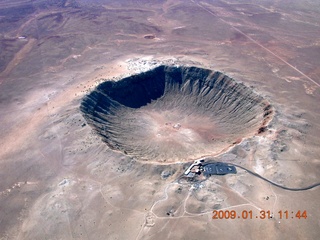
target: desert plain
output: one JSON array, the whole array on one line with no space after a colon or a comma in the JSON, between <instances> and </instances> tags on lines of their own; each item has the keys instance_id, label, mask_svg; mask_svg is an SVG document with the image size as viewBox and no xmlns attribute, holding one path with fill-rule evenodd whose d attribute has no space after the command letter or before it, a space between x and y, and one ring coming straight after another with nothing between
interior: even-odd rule
<instances>
[{"instance_id":1,"label":"desert plain","mask_svg":"<svg viewBox=\"0 0 320 240\"><path fill-rule=\"evenodd\" d=\"M317 239L320 234L320 186L294 191L276 186L238 167L237 173L210 177L205 180L183 178L183 173L192 162L202 157L212 160L238 165L281 186L294 189L302 189L320 182L320 65L320 5L316 0L208 1L139 0L135 1L87 0L2 0L0 6L0 239L232 239ZM112 116L94 117L99 104L94 103L89 116L83 106L107 80L117 85L121 80L163 67L178 69L208 69L234 79L230 86L244 86L246 94L229 94L235 98L224 98L220 106L197 99L205 91L192 92L190 101L191 84L175 87L174 95L156 99L143 106L129 106ZM231 99L241 107L249 93L260 103L251 106L247 111L223 107ZM237 218L213 218L213 210L237 212ZM270 218L261 218L262 211L270 211ZM257 122L250 124L252 111L256 114ZM212 123L211 105L218 119ZM195 85L203 74L198 72ZM103 97L96 102L107 104ZM230 91L220 87L221 94ZM189 92L180 98L180 91ZM252 217L242 216L251 211Z\"/></svg>"}]
</instances>

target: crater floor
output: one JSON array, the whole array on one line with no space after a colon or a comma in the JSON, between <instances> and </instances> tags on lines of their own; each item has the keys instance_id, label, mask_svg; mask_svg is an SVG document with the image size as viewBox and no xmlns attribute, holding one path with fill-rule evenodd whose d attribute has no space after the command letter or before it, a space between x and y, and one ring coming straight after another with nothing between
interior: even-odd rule
<instances>
[{"instance_id":1,"label":"crater floor","mask_svg":"<svg viewBox=\"0 0 320 240\"><path fill-rule=\"evenodd\" d=\"M81 110L89 123L108 145L125 153L136 157L140 160L171 163L177 161L188 161L206 155L217 155L227 150L232 146L253 135L263 132L272 115L273 110L270 104L250 88L221 73L202 68L192 67L160 66L156 68L143 73L125 78L117 82L109 81L103 83L83 99Z\"/></svg>"}]
</instances>

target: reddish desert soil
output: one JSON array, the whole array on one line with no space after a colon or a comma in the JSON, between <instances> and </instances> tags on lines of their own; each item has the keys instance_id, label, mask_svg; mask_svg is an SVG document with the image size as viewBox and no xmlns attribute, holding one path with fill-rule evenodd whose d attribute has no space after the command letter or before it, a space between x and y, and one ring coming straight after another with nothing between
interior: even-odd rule
<instances>
[{"instance_id":1,"label":"reddish desert soil","mask_svg":"<svg viewBox=\"0 0 320 240\"><path fill-rule=\"evenodd\" d=\"M100 83L107 80L117 81L121 78L162 65L195 66L219 71L241 82L272 104L275 110L274 115L265 132L247 138L212 159L238 164L276 183L293 188L303 187L320 182L320 108L320 79L319 4L315 1L260 1L256 4L249 1L142 1L75 0L61 1L5 1L0 2L0 147L0 239L300 239L317 239L320 233L319 187L304 191L290 191L279 188L239 168L236 175L214 176L202 182L177 181L188 165L188 161L173 161L169 164L143 162L138 157L111 149L87 122L80 110L82 99ZM195 115L186 122L176 120L176 115L165 117L159 112L151 112L141 108L141 117L148 118L152 144L158 136L174 140L184 134L206 142L212 135L223 138L215 124L209 125L205 117ZM235 211L240 217L243 211L252 211L252 219L212 219L214 209ZM271 211L272 219L260 219L261 211ZM306 218L296 218L297 211L308 213ZM279 215L279 211L288 211L288 218ZM195 126L194 121L204 123Z\"/></svg>"}]
</instances>

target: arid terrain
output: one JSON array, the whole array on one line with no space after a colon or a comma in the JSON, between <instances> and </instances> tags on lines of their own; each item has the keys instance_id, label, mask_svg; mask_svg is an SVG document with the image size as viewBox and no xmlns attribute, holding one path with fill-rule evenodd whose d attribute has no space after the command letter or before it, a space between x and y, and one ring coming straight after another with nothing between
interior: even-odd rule
<instances>
[{"instance_id":1,"label":"arid terrain","mask_svg":"<svg viewBox=\"0 0 320 240\"><path fill-rule=\"evenodd\" d=\"M320 4L315 0L266 1L230 0L226 1L190 0L135 0L112 1L108 0L1 0L0 6L0 239L258 239L318 239L320 234L320 186L304 189L320 182ZM232 174L190 179L182 177L189 164L202 157L239 166L236 174ZM233 219L224 217L213 219L215 209L223 213L232 211L238 215ZM270 217L262 217L268 210Z\"/></svg>"}]
</instances>

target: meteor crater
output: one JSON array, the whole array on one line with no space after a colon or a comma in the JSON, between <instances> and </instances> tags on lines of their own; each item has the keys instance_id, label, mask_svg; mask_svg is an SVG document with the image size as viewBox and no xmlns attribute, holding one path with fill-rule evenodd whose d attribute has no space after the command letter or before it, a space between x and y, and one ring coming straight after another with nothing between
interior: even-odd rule
<instances>
[{"instance_id":1,"label":"meteor crater","mask_svg":"<svg viewBox=\"0 0 320 240\"><path fill-rule=\"evenodd\" d=\"M273 108L268 101L256 93L252 89L220 72L196 67L159 66L151 70L116 81L107 81L101 84L93 91L83 99L80 109L88 123L112 149L119 150L140 160L148 162L167 163L189 161L204 156L221 154L242 140L264 132L273 115Z\"/></svg>"}]
</instances>

